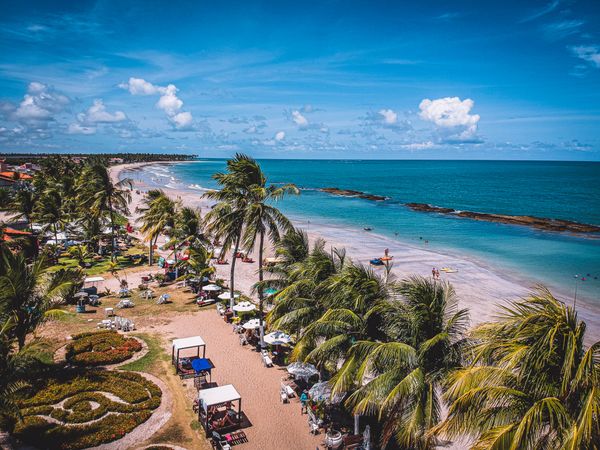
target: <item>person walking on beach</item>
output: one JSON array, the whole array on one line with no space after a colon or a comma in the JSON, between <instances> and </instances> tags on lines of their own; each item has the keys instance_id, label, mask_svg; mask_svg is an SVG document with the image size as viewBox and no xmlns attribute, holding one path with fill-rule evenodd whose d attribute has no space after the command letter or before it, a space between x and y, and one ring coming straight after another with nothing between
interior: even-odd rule
<instances>
[{"instance_id":1,"label":"person walking on beach","mask_svg":"<svg viewBox=\"0 0 600 450\"><path fill-rule=\"evenodd\" d=\"M309 400L308 394L306 390L303 390L303 391L300 397L301 407L301 414L303 414L307 412L308 398Z\"/></svg>"},{"instance_id":2,"label":"person walking on beach","mask_svg":"<svg viewBox=\"0 0 600 450\"><path fill-rule=\"evenodd\" d=\"M434 266L432 269L432 278L435 279L436 277L436 269Z\"/></svg>"},{"instance_id":3,"label":"person walking on beach","mask_svg":"<svg viewBox=\"0 0 600 450\"><path fill-rule=\"evenodd\" d=\"M440 278L440 273L438 269L436 267L435 273L436 271L435 276L435 278L439 280Z\"/></svg>"}]
</instances>

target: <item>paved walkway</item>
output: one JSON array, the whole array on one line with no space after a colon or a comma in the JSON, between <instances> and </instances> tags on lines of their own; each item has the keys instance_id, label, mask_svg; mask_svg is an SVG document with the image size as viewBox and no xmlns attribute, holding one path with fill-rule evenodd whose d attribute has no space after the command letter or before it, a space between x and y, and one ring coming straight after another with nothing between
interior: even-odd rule
<instances>
[{"instance_id":1,"label":"paved walkway","mask_svg":"<svg viewBox=\"0 0 600 450\"><path fill-rule=\"evenodd\" d=\"M265 368L258 353L248 346L240 346L238 336L232 332L231 325L225 323L213 308L192 314L178 317L163 329L168 339L200 335L207 344L207 357L211 358L215 365L212 379L220 385L233 384L242 397L242 409L253 426L244 429L249 442L235 447L271 450L281 449L292 450L313 450L321 445L324 435L314 436L310 434L306 415L301 415L299 402L297 398L286 404L282 404L279 397L280 379L287 373L284 368L277 367ZM190 391L190 397L194 394Z\"/></svg>"}]
</instances>

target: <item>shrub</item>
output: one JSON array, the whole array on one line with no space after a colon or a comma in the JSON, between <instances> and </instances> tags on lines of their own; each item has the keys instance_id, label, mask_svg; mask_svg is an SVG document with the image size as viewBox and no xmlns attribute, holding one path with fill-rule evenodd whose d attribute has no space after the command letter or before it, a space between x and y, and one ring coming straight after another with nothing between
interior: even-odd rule
<instances>
[{"instance_id":1,"label":"shrub","mask_svg":"<svg viewBox=\"0 0 600 450\"><path fill-rule=\"evenodd\" d=\"M108 330L98 332L84 333L74 336L72 341L67 345L66 352L66 357L67 361L74 365L85 366L95 366L119 363L125 361L133 356L134 353L140 351L142 347L140 343L135 339L131 338L127 338L116 332Z\"/></svg>"},{"instance_id":2,"label":"shrub","mask_svg":"<svg viewBox=\"0 0 600 450\"><path fill-rule=\"evenodd\" d=\"M72 450L91 447L119 439L149 418L154 410L160 405L162 392L155 384L138 374L130 372L119 372L86 370L70 372L60 378L45 379L41 386L37 386L37 392L33 392L17 401L24 419L16 426L15 436L27 443L42 448ZM64 424L50 423L41 416L50 416ZM103 393L108 393L117 397L122 401L114 401ZM91 402L97 403L97 407L93 408Z\"/></svg>"}]
</instances>

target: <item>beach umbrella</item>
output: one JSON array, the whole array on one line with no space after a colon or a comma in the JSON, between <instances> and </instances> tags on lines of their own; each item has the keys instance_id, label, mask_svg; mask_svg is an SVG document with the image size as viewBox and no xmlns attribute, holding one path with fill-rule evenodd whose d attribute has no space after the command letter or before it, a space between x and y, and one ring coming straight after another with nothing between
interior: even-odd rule
<instances>
[{"instance_id":1,"label":"beach umbrella","mask_svg":"<svg viewBox=\"0 0 600 450\"><path fill-rule=\"evenodd\" d=\"M89 296L89 294L88 293L84 291L80 291L75 294L74 297L78 299L84 298Z\"/></svg>"},{"instance_id":2,"label":"beach umbrella","mask_svg":"<svg viewBox=\"0 0 600 450\"><path fill-rule=\"evenodd\" d=\"M219 295L218 294L218 298L222 300L231 300L231 293L229 292L225 292ZM236 299L240 297L240 294L234 294L233 298Z\"/></svg>"},{"instance_id":3,"label":"beach umbrella","mask_svg":"<svg viewBox=\"0 0 600 450\"><path fill-rule=\"evenodd\" d=\"M220 291L221 289L221 287L217 285L213 284L211 284L204 286L202 289L205 291Z\"/></svg>"},{"instance_id":4,"label":"beach umbrella","mask_svg":"<svg viewBox=\"0 0 600 450\"><path fill-rule=\"evenodd\" d=\"M319 382L311 387L308 393L312 400L317 401L317 402L324 401L330 404L335 404L340 403L343 399L345 393L339 393L331 397L332 390L329 382Z\"/></svg>"},{"instance_id":5,"label":"beach umbrella","mask_svg":"<svg viewBox=\"0 0 600 450\"><path fill-rule=\"evenodd\" d=\"M260 326L260 320L256 318L257 319L252 319L243 324L242 327L247 330L251 330L258 329Z\"/></svg>"},{"instance_id":6,"label":"beach umbrella","mask_svg":"<svg viewBox=\"0 0 600 450\"><path fill-rule=\"evenodd\" d=\"M313 376L319 374L319 372L313 364L299 362L295 362L287 366L287 371L295 377L303 379L307 381Z\"/></svg>"},{"instance_id":7,"label":"beach umbrella","mask_svg":"<svg viewBox=\"0 0 600 450\"><path fill-rule=\"evenodd\" d=\"M255 305L247 301L237 303L232 309L237 312L248 312L253 311L257 308L256 307Z\"/></svg>"},{"instance_id":8,"label":"beach umbrella","mask_svg":"<svg viewBox=\"0 0 600 450\"><path fill-rule=\"evenodd\" d=\"M287 334L280 331L274 331L264 336L263 341L270 345L283 345L287 344L291 342L291 337Z\"/></svg>"}]
</instances>

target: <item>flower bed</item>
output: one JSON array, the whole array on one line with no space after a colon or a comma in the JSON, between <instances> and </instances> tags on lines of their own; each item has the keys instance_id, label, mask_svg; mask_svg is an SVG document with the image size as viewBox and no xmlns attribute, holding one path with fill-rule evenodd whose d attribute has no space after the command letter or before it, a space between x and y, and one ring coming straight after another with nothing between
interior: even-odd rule
<instances>
[{"instance_id":1,"label":"flower bed","mask_svg":"<svg viewBox=\"0 0 600 450\"><path fill-rule=\"evenodd\" d=\"M113 364L119 363L131 358L135 352L140 351L142 347L139 341L133 338L127 338L123 336L115 331L100 331L102 332L83 333L73 337L73 341L68 344L66 348L66 358L69 363L80 366L95 366Z\"/></svg>"},{"instance_id":2,"label":"flower bed","mask_svg":"<svg viewBox=\"0 0 600 450\"><path fill-rule=\"evenodd\" d=\"M62 378L46 380L42 386L36 386L34 391L17 402L24 419L15 428L15 436L28 444L41 448L71 450L91 447L119 439L149 418L154 410L160 406L162 392L159 387L137 373L87 370L69 373ZM48 417L57 420L58 424L48 420Z\"/></svg>"}]
</instances>

